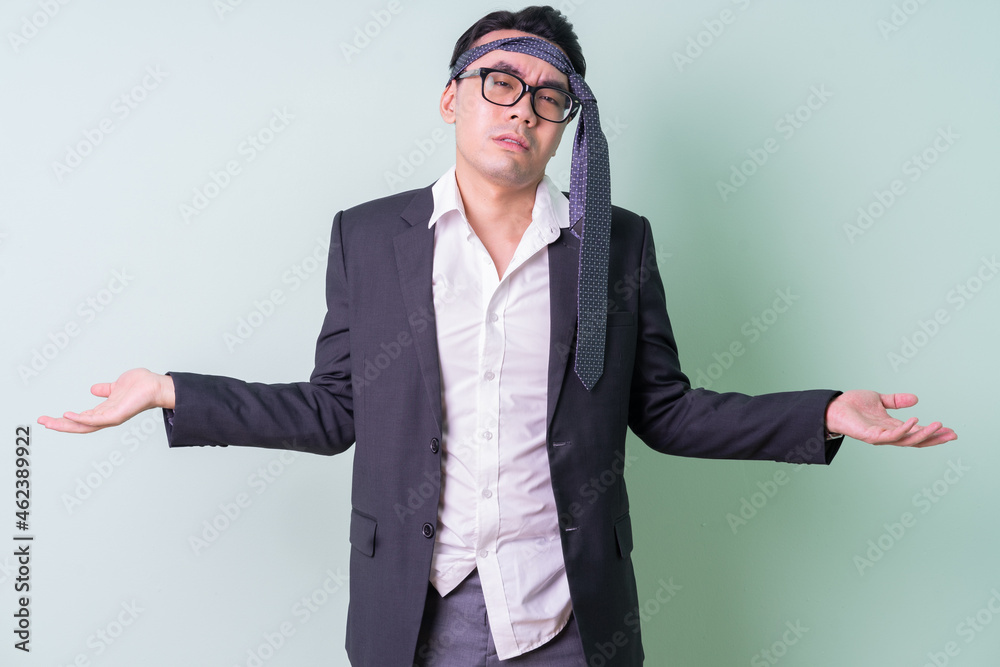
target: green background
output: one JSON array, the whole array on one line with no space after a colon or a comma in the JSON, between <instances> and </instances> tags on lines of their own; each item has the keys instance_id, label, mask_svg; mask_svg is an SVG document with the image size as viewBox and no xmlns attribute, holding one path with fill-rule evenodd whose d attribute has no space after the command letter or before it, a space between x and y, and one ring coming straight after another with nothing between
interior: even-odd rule
<instances>
[{"instance_id":1,"label":"green background","mask_svg":"<svg viewBox=\"0 0 1000 667\"><path fill-rule=\"evenodd\" d=\"M908 2L582 2L560 5L578 30L610 143L614 202L650 218L683 368L714 390L755 393L813 388L864 388L920 395L921 405L901 413L954 427L959 441L919 452L846 441L831 467L683 459L658 455L630 435L629 484L647 665L772 665L761 651L781 653L778 665L827 667L943 664L983 667L1000 664L1000 576L996 574L997 436L993 427L1000 284L990 267L998 249L999 4L984 0ZM44 4L19 0L3 7L0 259L4 320L3 425L13 445L15 425L94 404L87 387L132 367L214 373L273 383L307 379L323 312L323 267L310 262L338 209L437 179L454 161L454 134L436 112L454 40L480 16L505 4L421 2L335 4L246 0L226 12L208 0L166 3L84 2L61 5L29 39L22 35ZM151 411L123 428L77 438L33 428L33 653L3 647L3 664L69 665L79 654L100 665L241 665L285 621L296 629L266 665L347 664L343 648L347 587L334 591L304 622L294 605L347 567L351 455L281 460L277 452L247 449L168 451L159 414ZM196 552L189 540L242 492L252 501L210 547ZM203 211L185 222L181 209L232 159L242 168ZM114 129L63 179L52 165L107 117ZM284 300L244 343L226 345L241 319L278 288ZM295 116L251 162L238 147L267 125L277 108ZM112 105L158 67L166 75L123 118ZM144 611L111 645L93 640L133 600ZM845 231L893 185L903 193L860 235ZM0 559L0 613L13 613L12 558ZM24 371L69 323L78 331L34 373ZM117 270L129 283L93 316L79 304L102 297ZM392 17L354 54L344 49L375 17ZM724 199L718 188L741 166L753 175ZM13 499L13 455L0 457L0 478ZM565 188L569 144L548 168ZM794 298L785 313L769 313L778 290ZM790 137L780 119L798 112L800 125ZM743 164L767 145L773 149L761 166ZM912 159L935 159L915 180ZM305 272L298 288L285 278L296 266ZM262 488L258 469L281 470ZM878 541L890 548L865 565Z\"/></svg>"}]
</instances>

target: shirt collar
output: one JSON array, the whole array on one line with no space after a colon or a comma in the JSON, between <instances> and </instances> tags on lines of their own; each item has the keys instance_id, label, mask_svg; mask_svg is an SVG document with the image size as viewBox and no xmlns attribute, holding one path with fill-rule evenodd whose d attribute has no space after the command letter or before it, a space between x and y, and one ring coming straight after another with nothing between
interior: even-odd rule
<instances>
[{"instance_id":1,"label":"shirt collar","mask_svg":"<svg viewBox=\"0 0 1000 667\"><path fill-rule=\"evenodd\" d=\"M566 197L546 174L537 187L534 206L532 212L532 224L555 235L559 228L569 228L569 203ZM468 224L464 206L456 180L456 165L452 165L432 187L434 206L428 225L429 229L446 214L452 211L458 211L464 221Z\"/></svg>"}]
</instances>

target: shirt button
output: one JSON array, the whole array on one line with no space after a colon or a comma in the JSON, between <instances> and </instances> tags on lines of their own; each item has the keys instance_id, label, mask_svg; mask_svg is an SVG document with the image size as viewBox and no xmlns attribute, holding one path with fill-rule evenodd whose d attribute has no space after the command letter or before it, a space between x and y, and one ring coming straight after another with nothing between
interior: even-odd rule
<instances>
[{"instance_id":1,"label":"shirt button","mask_svg":"<svg viewBox=\"0 0 1000 667\"><path fill-rule=\"evenodd\" d=\"M429 523L425 523L422 527L422 533L424 537L429 538L433 537L435 530L433 525Z\"/></svg>"},{"instance_id":2,"label":"shirt button","mask_svg":"<svg viewBox=\"0 0 1000 667\"><path fill-rule=\"evenodd\" d=\"M484 374L484 378L488 381L494 379L495 375L492 371L488 371Z\"/></svg>"},{"instance_id":3,"label":"shirt button","mask_svg":"<svg viewBox=\"0 0 1000 667\"><path fill-rule=\"evenodd\" d=\"M481 550L478 555L482 558L487 558L489 554L488 550Z\"/></svg>"},{"instance_id":4,"label":"shirt button","mask_svg":"<svg viewBox=\"0 0 1000 667\"><path fill-rule=\"evenodd\" d=\"M496 322L499 318L496 312L490 314L488 319L492 322Z\"/></svg>"},{"instance_id":5,"label":"shirt button","mask_svg":"<svg viewBox=\"0 0 1000 667\"><path fill-rule=\"evenodd\" d=\"M484 489L482 493L483 497L487 498L491 498L493 494L491 490L488 489Z\"/></svg>"},{"instance_id":6,"label":"shirt button","mask_svg":"<svg viewBox=\"0 0 1000 667\"><path fill-rule=\"evenodd\" d=\"M439 440L436 438L432 438L430 442L430 448L433 453L438 453L439 449Z\"/></svg>"},{"instance_id":7,"label":"shirt button","mask_svg":"<svg viewBox=\"0 0 1000 667\"><path fill-rule=\"evenodd\" d=\"M492 432L488 430L484 432L483 436L486 440L490 440L493 436Z\"/></svg>"}]
</instances>

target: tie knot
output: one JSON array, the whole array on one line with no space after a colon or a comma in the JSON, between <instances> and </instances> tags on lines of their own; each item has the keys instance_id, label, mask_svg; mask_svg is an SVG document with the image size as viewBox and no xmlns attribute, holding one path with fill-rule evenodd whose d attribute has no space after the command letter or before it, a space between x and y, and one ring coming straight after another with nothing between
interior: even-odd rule
<instances>
[{"instance_id":1,"label":"tie knot","mask_svg":"<svg viewBox=\"0 0 1000 667\"><path fill-rule=\"evenodd\" d=\"M591 89L582 76L575 72L569 76L571 91L583 102L597 102L596 98Z\"/></svg>"}]
</instances>

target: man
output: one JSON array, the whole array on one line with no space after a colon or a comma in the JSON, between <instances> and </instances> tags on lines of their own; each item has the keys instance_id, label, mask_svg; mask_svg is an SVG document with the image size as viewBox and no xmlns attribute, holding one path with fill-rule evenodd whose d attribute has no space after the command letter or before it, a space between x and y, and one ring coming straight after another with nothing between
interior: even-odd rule
<instances>
[{"instance_id":1,"label":"man","mask_svg":"<svg viewBox=\"0 0 1000 667\"><path fill-rule=\"evenodd\" d=\"M108 399L91 410L38 421L59 431L86 432L121 423L147 408L163 407L170 446L247 445L333 454L355 447L350 540L352 545L347 650L355 665L639 665L642 661L628 501L622 473L627 426L652 448L677 455L829 464L846 435L875 444L924 447L955 439L956 433L936 422L925 427L891 418L885 408L910 407L916 396L858 391L812 391L752 396L693 389L679 367L648 220L631 212L601 205L603 148L578 39L566 19L551 7L530 7L518 13L494 12L473 25L458 41L439 112L456 130L456 165L433 185L343 210L334 218L327 279L327 314L317 343L316 366L309 382L269 385L187 373L159 375L137 368L91 391ZM576 114L580 116L569 202L545 176L545 169ZM645 276L634 290L610 290L620 276ZM584 297L599 276L600 313ZM412 491L430 484L427 503L411 503ZM615 478L598 493L587 481ZM610 643L617 648L611 658L597 649Z\"/></svg>"}]
</instances>

